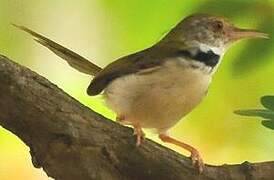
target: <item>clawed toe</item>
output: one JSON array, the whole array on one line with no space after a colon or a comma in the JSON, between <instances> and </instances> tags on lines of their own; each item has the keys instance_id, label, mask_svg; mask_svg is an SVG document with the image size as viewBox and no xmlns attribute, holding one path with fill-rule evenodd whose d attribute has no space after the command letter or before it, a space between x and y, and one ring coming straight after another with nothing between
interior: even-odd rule
<instances>
[{"instance_id":1,"label":"clawed toe","mask_svg":"<svg viewBox=\"0 0 274 180\"><path fill-rule=\"evenodd\" d=\"M137 126L134 126L134 133L132 134L136 135L136 145L137 147L141 145L142 138L143 140L145 136L145 135L140 126L139 125L135 125Z\"/></svg>"},{"instance_id":2,"label":"clawed toe","mask_svg":"<svg viewBox=\"0 0 274 180\"><path fill-rule=\"evenodd\" d=\"M159 138L164 142L166 142L177 145L191 152L191 156L190 157L194 166L197 166L200 173L202 172L204 168L204 164L202 159L198 151L193 147L187 144L177 140L171 137L167 134L165 133L161 133L163 134L159 134Z\"/></svg>"},{"instance_id":3,"label":"clawed toe","mask_svg":"<svg viewBox=\"0 0 274 180\"><path fill-rule=\"evenodd\" d=\"M136 146L140 146L141 144L142 138L143 140L145 136L144 132L143 132L141 127L140 124L133 121L127 121L124 115L119 115L116 117L116 121L120 124L125 125L132 125L134 129L134 131L133 135L136 135Z\"/></svg>"},{"instance_id":4,"label":"clawed toe","mask_svg":"<svg viewBox=\"0 0 274 180\"><path fill-rule=\"evenodd\" d=\"M193 165L198 167L200 173L202 173L202 172L204 168L204 164L202 159L198 151L197 150L193 150L191 153L191 156L190 157L192 161Z\"/></svg>"}]
</instances>

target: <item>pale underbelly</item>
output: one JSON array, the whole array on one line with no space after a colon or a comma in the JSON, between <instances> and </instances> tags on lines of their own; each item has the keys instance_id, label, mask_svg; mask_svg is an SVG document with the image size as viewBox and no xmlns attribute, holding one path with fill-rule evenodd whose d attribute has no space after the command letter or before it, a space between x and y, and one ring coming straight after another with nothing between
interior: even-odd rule
<instances>
[{"instance_id":1,"label":"pale underbelly","mask_svg":"<svg viewBox=\"0 0 274 180\"><path fill-rule=\"evenodd\" d=\"M106 98L107 105L119 115L123 115L127 121L136 123L137 122L144 128L152 128L162 132L166 131L173 126L183 117L190 112L193 108L197 106L206 93L211 79L210 76L203 73L198 70L185 69L179 68L166 68L150 74L138 75L130 75L114 80L106 89L104 93Z\"/></svg>"}]
</instances>

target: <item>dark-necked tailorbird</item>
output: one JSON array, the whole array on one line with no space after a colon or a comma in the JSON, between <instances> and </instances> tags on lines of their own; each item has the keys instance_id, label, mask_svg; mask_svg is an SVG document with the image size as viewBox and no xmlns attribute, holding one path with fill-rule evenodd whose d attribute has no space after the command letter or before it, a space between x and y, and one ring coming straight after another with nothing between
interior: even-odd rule
<instances>
[{"instance_id":1,"label":"dark-necked tailorbird","mask_svg":"<svg viewBox=\"0 0 274 180\"><path fill-rule=\"evenodd\" d=\"M267 34L252 30L238 28L233 25L226 19L221 17L204 14L196 14L188 17L183 20L178 24L164 37L156 44L142 51L120 58L103 68L101 68L84 58L68 49L33 31L23 26L15 26L29 33L34 36L36 41L46 47L65 60L74 68L81 72L95 76L92 80L87 90L88 95L93 96L101 93L105 96L106 103L113 111L117 113L117 121L123 124L133 126L137 138L136 143L139 147L143 136L142 128L148 128L155 129L158 134L160 139L165 142L175 144L189 151L193 162L202 172L203 166L203 162L198 150L187 144L175 139L168 134L168 130L200 103L207 91L213 75L221 61L224 54L230 45L238 40L246 38L267 38Z\"/></svg>"}]
</instances>

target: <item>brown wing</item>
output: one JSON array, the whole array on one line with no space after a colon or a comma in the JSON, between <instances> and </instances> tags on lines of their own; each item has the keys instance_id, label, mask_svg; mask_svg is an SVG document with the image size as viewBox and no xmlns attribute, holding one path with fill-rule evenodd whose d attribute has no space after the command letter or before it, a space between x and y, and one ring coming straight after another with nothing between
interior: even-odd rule
<instances>
[{"instance_id":1,"label":"brown wing","mask_svg":"<svg viewBox=\"0 0 274 180\"><path fill-rule=\"evenodd\" d=\"M159 66L163 61L162 59L159 59L159 55L152 52L156 50L152 48L153 49L147 49L128 56L122 58L115 61L104 68L92 81L89 86L87 90L87 93L92 96L101 93L107 86L110 82L122 76L130 74L139 72L141 70L147 69Z\"/></svg>"},{"instance_id":2,"label":"brown wing","mask_svg":"<svg viewBox=\"0 0 274 180\"><path fill-rule=\"evenodd\" d=\"M43 36L23 26L19 26L14 24L12 24L16 27L30 34L36 38L34 40L46 47L54 53L63 59L66 60L69 65L75 69L83 73L89 74L94 76L99 73L102 69L96 65L92 63L88 60L74 52Z\"/></svg>"}]
</instances>

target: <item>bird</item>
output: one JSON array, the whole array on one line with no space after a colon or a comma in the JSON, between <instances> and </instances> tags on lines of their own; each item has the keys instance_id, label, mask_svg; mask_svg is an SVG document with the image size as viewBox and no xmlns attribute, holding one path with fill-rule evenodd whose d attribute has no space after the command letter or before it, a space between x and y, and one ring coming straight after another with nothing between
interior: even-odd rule
<instances>
[{"instance_id":1,"label":"bird","mask_svg":"<svg viewBox=\"0 0 274 180\"><path fill-rule=\"evenodd\" d=\"M174 144L190 152L190 157L194 166L198 168L199 172L202 172L204 168L204 163L199 151L194 147L179 140L173 137L169 134L169 130L196 107L207 94L212 78L221 62L224 55L231 45L239 40L249 38L268 38L268 34L255 30L238 28L234 25L226 18L218 15L202 14L197 13L188 16L177 24L161 39L156 43L140 51L117 59L105 67L101 68L87 59L79 55L71 50L24 26L13 25L18 28L32 35L36 41L46 47L66 61L70 66L83 73L94 76L87 89L87 94L91 96L102 94L108 107L114 111L117 115L116 119L120 124L132 126L136 137L136 145L139 147L144 137L143 129L153 129L154 131L163 142Z\"/></svg>"}]
</instances>

